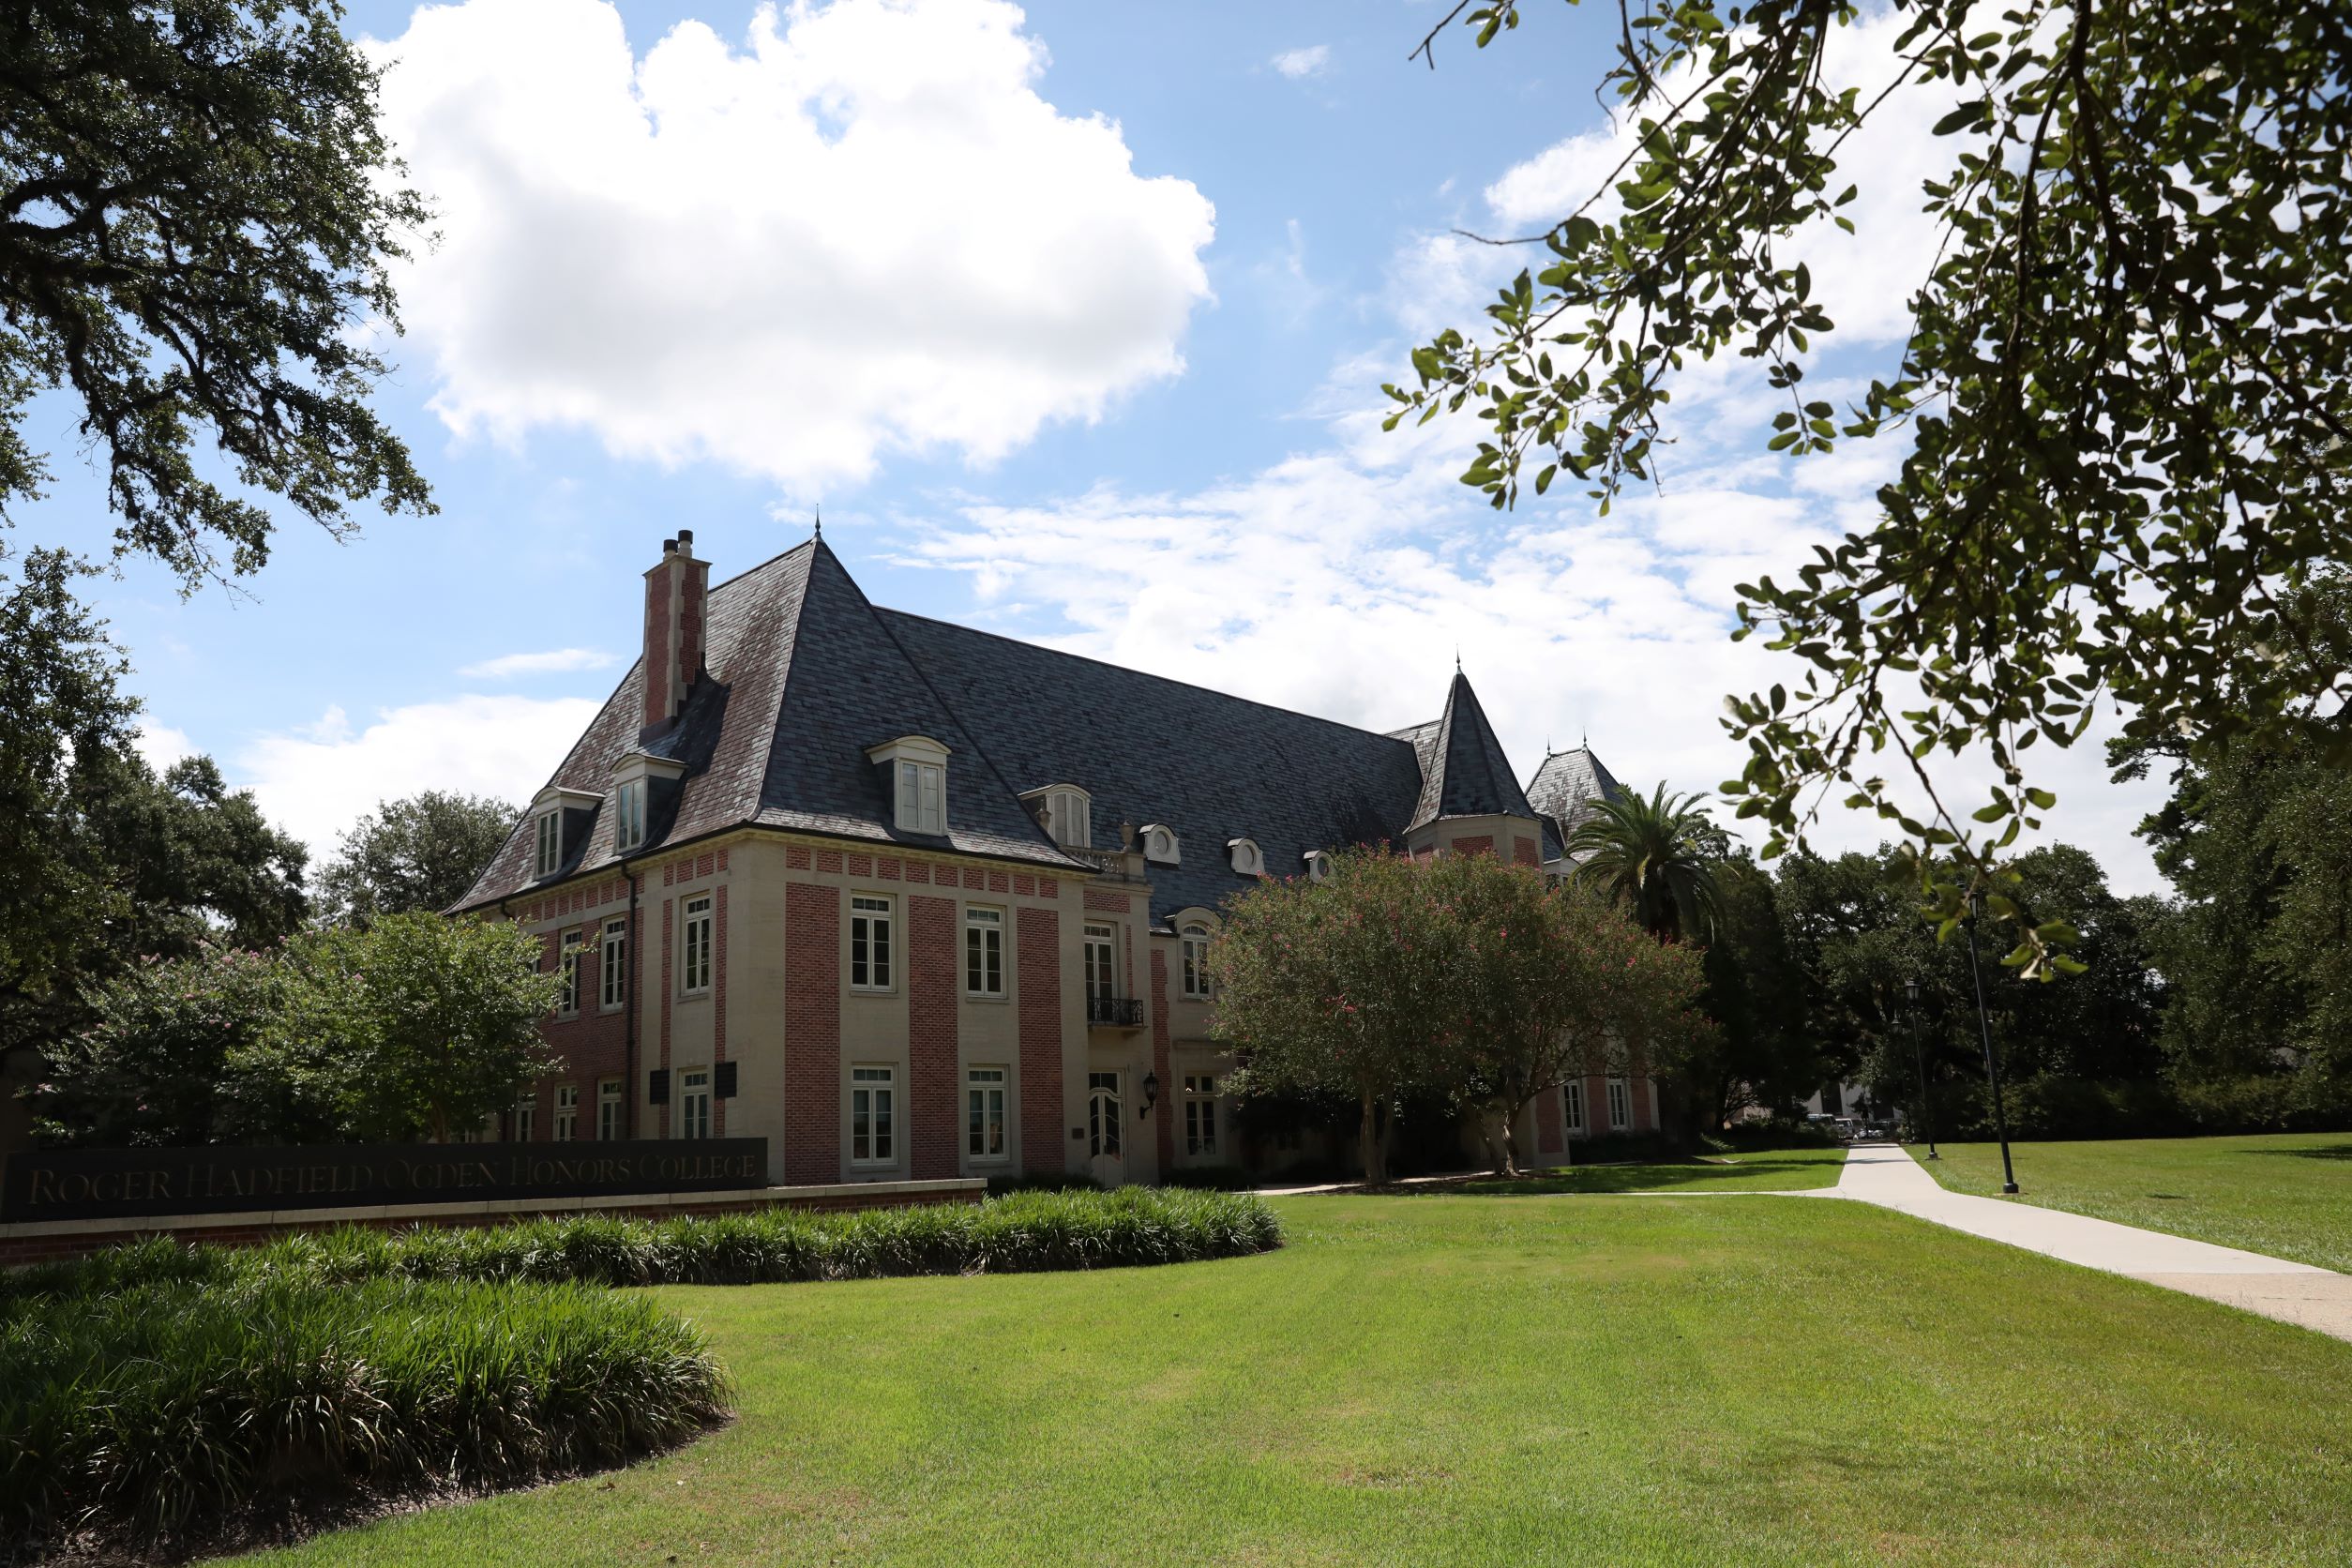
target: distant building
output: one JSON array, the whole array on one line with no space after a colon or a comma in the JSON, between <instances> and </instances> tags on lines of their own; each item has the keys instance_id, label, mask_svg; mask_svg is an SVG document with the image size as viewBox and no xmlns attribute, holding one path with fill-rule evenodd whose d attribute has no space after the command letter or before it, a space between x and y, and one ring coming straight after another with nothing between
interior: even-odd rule
<instances>
[{"instance_id":1,"label":"distant building","mask_svg":"<svg viewBox=\"0 0 2352 1568\"><path fill-rule=\"evenodd\" d=\"M1263 877L1321 877L1331 851L1383 841L1413 853L1486 853L1561 868L1564 833L1617 784L1587 749L1549 756L1523 791L1470 684L1457 670L1439 718L1387 736L869 603L822 540L813 540L713 589L684 532L646 574L643 652L460 907L523 922L569 977L545 1034L564 1067L521 1100L501 1135L536 1139L765 1136L773 1180L794 1184L1041 1171L1146 1182L1188 1166L1276 1168L1315 1152L1236 1139L1204 959L1222 899ZM1654 1126L1655 1093L1646 1081L1595 1076L1532 1107L1520 1146L1539 1158L1561 1154L1571 1136Z\"/></svg>"}]
</instances>

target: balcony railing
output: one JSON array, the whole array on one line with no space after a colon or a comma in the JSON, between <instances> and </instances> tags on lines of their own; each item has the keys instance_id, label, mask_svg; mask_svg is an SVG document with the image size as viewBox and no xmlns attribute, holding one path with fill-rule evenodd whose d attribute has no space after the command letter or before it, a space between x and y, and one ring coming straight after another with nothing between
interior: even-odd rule
<instances>
[{"instance_id":1,"label":"balcony railing","mask_svg":"<svg viewBox=\"0 0 2352 1568\"><path fill-rule=\"evenodd\" d=\"M1143 1011L1141 999L1090 996L1087 1003L1089 1025L1126 1029L1138 1029L1143 1026Z\"/></svg>"}]
</instances>

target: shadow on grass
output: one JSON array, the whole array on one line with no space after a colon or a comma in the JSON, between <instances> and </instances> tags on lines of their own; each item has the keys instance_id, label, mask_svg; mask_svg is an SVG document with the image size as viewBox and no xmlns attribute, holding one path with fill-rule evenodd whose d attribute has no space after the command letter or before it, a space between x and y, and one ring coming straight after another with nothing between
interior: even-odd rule
<instances>
[{"instance_id":1,"label":"shadow on grass","mask_svg":"<svg viewBox=\"0 0 2352 1568\"><path fill-rule=\"evenodd\" d=\"M1783 1184L1777 1180L1758 1181L1755 1178L1783 1178L1817 1184L1825 1165L1821 1160L1747 1159L1735 1164L1696 1161L1574 1167L1532 1171L1515 1178L1480 1175L1393 1189L1402 1195L1528 1196L1624 1193L1725 1184L1769 1187Z\"/></svg>"},{"instance_id":2,"label":"shadow on grass","mask_svg":"<svg viewBox=\"0 0 2352 1568\"><path fill-rule=\"evenodd\" d=\"M2238 1153L2268 1156L2282 1156L2337 1161L2352 1161L2352 1142L2320 1147L2298 1148L2269 1148L2239 1150Z\"/></svg>"}]
</instances>

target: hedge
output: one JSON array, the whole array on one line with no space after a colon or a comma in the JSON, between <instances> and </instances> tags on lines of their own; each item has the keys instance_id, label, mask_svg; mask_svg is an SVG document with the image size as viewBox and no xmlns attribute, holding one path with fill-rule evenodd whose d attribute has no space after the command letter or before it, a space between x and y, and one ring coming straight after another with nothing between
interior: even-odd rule
<instances>
[{"instance_id":1,"label":"hedge","mask_svg":"<svg viewBox=\"0 0 2352 1568\"><path fill-rule=\"evenodd\" d=\"M171 1277L166 1243L107 1265L118 1273L155 1272L157 1280L87 1291L23 1293L0 1318L0 1560L11 1544L41 1548L74 1531L132 1543L217 1541L285 1507L515 1485L611 1464L682 1442L726 1415L728 1383L696 1331L646 1300L575 1286L451 1284L384 1279L352 1287L209 1260L204 1280Z\"/></svg>"}]
</instances>

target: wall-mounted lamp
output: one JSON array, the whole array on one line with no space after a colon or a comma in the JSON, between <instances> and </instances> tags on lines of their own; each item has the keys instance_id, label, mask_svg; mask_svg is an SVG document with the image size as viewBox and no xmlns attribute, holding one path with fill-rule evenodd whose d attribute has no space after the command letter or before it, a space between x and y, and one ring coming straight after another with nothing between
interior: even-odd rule
<instances>
[{"instance_id":1,"label":"wall-mounted lamp","mask_svg":"<svg viewBox=\"0 0 2352 1568\"><path fill-rule=\"evenodd\" d=\"M1159 1093L1160 1084L1155 1072L1147 1072L1141 1082L1141 1093L1143 1104L1139 1108L1138 1120L1148 1118Z\"/></svg>"}]
</instances>

